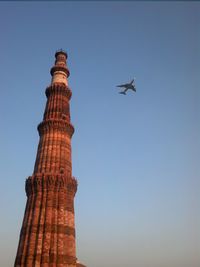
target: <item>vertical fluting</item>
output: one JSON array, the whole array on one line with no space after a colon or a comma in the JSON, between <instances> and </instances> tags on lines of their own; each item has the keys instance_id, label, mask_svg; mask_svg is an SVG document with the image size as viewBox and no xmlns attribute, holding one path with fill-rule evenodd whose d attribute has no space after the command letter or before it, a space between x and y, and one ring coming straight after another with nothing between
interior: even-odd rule
<instances>
[{"instance_id":1,"label":"vertical fluting","mask_svg":"<svg viewBox=\"0 0 200 267\"><path fill-rule=\"evenodd\" d=\"M40 124L38 128L41 135L34 171L34 173L54 172L58 173L63 172L65 168L67 171L71 171L71 156L66 154L61 157L61 151L67 147L71 147L71 136L73 132L73 127L70 122L69 105L69 100L71 96L70 90L63 84L53 84L51 87L47 88L48 96L43 122ZM63 162L66 162L65 166L62 166ZM53 146L53 151L51 151L51 146ZM51 168L49 168L51 161Z\"/></svg>"},{"instance_id":2,"label":"vertical fluting","mask_svg":"<svg viewBox=\"0 0 200 267\"><path fill-rule=\"evenodd\" d=\"M71 150L71 139L74 129L70 121L70 112L69 103L71 96L71 90L69 89L67 80L69 73L66 63L67 54L62 51L56 53L55 65L51 69L52 80L50 85L46 90L47 101L43 117L43 121L38 125L38 130L40 138L34 168L33 175L26 180L26 187L27 201L15 263L15 267L76 267L75 235L74 214L74 198L77 187L77 181L72 177Z\"/></svg>"}]
</instances>

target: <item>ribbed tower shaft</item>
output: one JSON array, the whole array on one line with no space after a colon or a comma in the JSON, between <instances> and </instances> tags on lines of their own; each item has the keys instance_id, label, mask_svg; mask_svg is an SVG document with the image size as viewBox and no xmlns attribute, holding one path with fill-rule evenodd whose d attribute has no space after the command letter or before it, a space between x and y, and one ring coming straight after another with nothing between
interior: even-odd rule
<instances>
[{"instance_id":1,"label":"ribbed tower shaft","mask_svg":"<svg viewBox=\"0 0 200 267\"><path fill-rule=\"evenodd\" d=\"M60 51L55 54L56 59L55 64L51 69L52 80L50 85L46 90L47 102L42 122L38 126L38 130L40 138L37 153L33 175L26 180L26 186L27 202L22 226L20 236L18 249L14 267L76 267L75 235L74 212L74 198L77 188L77 182L72 176L71 151L71 139L74 129L70 122L70 114L69 101L71 97L71 91L68 86L68 80L69 72L66 63L67 55L64 51Z\"/></svg>"}]
</instances>

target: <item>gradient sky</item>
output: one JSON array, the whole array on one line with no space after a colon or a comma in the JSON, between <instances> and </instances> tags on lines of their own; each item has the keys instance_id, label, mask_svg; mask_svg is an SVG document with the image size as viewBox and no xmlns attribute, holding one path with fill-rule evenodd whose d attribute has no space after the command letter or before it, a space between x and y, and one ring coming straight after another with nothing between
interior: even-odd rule
<instances>
[{"instance_id":1,"label":"gradient sky","mask_svg":"<svg viewBox=\"0 0 200 267\"><path fill-rule=\"evenodd\" d=\"M0 2L0 75L1 79L0 96L1 129L0 134L0 175L1 179L0 194L1 221L0 234L0 267L12 267L16 253L26 200L24 185L26 177L32 174L39 137L36 128L42 118L46 101L45 88L49 85L51 77L49 71L53 64L55 51L61 48L68 52L68 65L71 73L69 84L73 92L71 103L71 116L75 131L72 142L73 154L73 174L80 181L75 201L77 247L78 259L90 267L200 267L200 235L199 231L200 215L200 184L199 180L200 122L199 90L200 56L199 52L200 42L200 2L105 2ZM118 94L117 84L127 82L136 76L137 93L128 92L126 96Z\"/></svg>"}]
</instances>

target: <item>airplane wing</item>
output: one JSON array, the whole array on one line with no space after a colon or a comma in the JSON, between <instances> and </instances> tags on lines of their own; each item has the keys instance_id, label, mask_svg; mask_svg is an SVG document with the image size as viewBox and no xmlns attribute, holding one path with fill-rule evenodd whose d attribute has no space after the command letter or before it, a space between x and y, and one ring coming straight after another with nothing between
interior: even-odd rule
<instances>
[{"instance_id":1,"label":"airplane wing","mask_svg":"<svg viewBox=\"0 0 200 267\"><path fill-rule=\"evenodd\" d=\"M117 87L125 87L126 85L127 84L124 84L120 85L115 86Z\"/></svg>"},{"instance_id":2,"label":"airplane wing","mask_svg":"<svg viewBox=\"0 0 200 267\"><path fill-rule=\"evenodd\" d=\"M125 88L129 85L127 84L121 84L123 85L118 85L115 87L123 87Z\"/></svg>"}]
</instances>

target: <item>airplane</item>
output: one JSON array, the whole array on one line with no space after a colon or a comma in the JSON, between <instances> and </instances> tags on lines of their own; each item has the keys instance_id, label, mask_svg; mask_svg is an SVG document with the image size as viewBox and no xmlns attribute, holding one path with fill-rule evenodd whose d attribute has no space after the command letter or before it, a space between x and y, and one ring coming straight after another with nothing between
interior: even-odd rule
<instances>
[{"instance_id":1,"label":"airplane","mask_svg":"<svg viewBox=\"0 0 200 267\"><path fill-rule=\"evenodd\" d=\"M121 94L127 95L126 94L127 90L131 89L132 90L136 92L136 87L135 86L134 79L129 83L124 84L120 85L118 85L115 87L125 88L124 91L118 92Z\"/></svg>"}]
</instances>

